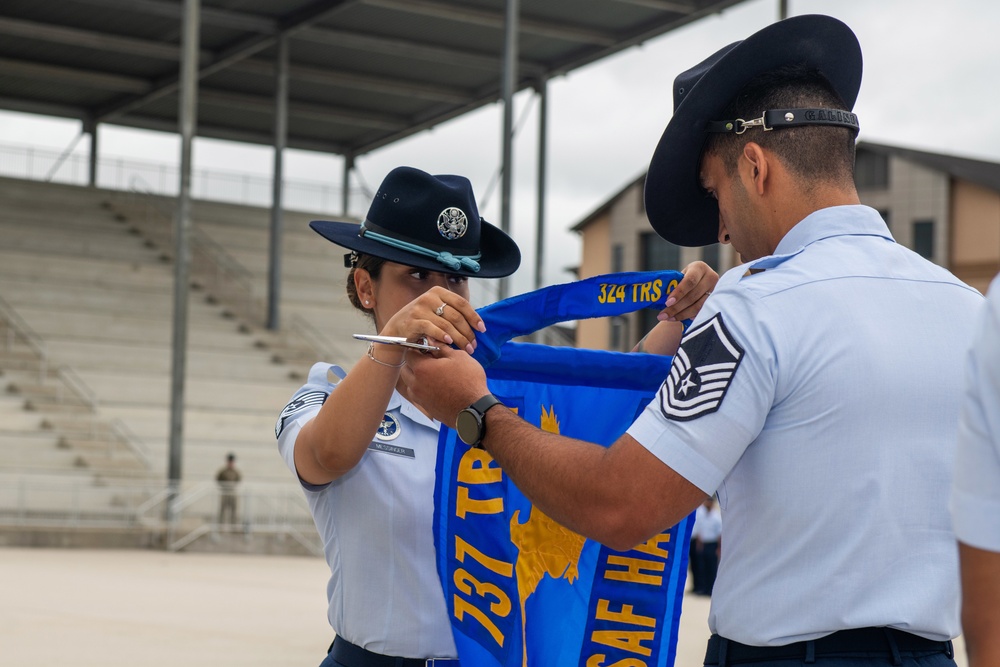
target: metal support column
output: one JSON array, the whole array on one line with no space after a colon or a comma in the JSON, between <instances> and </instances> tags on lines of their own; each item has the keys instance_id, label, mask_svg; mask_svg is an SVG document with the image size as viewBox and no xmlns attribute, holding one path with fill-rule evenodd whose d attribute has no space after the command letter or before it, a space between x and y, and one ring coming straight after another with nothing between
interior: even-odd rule
<instances>
[{"instance_id":1,"label":"metal support column","mask_svg":"<svg viewBox=\"0 0 1000 667\"><path fill-rule=\"evenodd\" d=\"M537 92L539 96L539 130L537 154L537 215L535 271L534 280L534 289L543 287L545 224L546 181L547 173L547 80L543 79L537 88Z\"/></svg>"},{"instance_id":2,"label":"metal support column","mask_svg":"<svg viewBox=\"0 0 1000 667\"><path fill-rule=\"evenodd\" d=\"M788 0L779 0L779 20L783 20L788 18Z\"/></svg>"},{"instance_id":3,"label":"metal support column","mask_svg":"<svg viewBox=\"0 0 1000 667\"><path fill-rule=\"evenodd\" d=\"M506 0L505 39L502 90L504 105L502 145L501 223L501 229L510 235L512 172L513 95L518 77L517 67L518 59L518 32L519 0ZM498 299L505 299L509 293L508 278L500 278L498 290Z\"/></svg>"},{"instance_id":4,"label":"metal support column","mask_svg":"<svg viewBox=\"0 0 1000 667\"><path fill-rule=\"evenodd\" d=\"M342 214L346 219L349 215L349 190L350 176L351 172L354 168L354 156L347 153L344 157L344 163L342 183Z\"/></svg>"},{"instance_id":5,"label":"metal support column","mask_svg":"<svg viewBox=\"0 0 1000 667\"><path fill-rule=\"evenodd\" d=\"M88 185L92 188L96 187L97 177L98 153L98 138L97 134L98 128L98 123L94 120L89 120L84 123L84 132L90 134L90 140L88 166Z\"/></svg>"},{"instance_id":6,"label":"metal support column","mask_svg":"<svg viewBox=\"0 0 1000 667\"><path fill-rule=\"evenodd\" d=\"M166 512L168 521L174 519L174 502L179 489L182 476L182 453L188 310L190 252L188 242L191 225L191 181L193 140L196 130L200 13L200 0L185 0L184 4L179 119L181 139L180 188L175 225L175 246L174 259L175 269L170 424L168 470L168 481L170 488Z\"/></svg>"},{"instance_id":7,"label":"metal support column","mask_svg":"<svg viewBox=\"0 0 1000 667\"><path fill-rule=\"evenodd\" d=\"M277 48L274 137L274 159L269 257L270 261L269 268L267 326L269 330L278 330L280 326L279 308L280 304L283 212L283 155L287 142L287 130L289 79L289 37L283 33L278 39Z\"/></svg>"}]
</instances>

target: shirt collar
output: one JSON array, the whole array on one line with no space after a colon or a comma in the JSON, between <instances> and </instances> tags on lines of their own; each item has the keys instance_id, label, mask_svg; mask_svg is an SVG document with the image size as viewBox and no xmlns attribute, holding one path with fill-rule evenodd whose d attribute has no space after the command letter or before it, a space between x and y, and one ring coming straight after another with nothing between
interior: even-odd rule
<instances>
[{"instance_id":1,"label":"shirt collar","mask_svg":"<svg viewBox=\"0 0 1000 667\"><path fill-rule=\"evenodd\" d=\"M394 389L386 408L386 412L398 409L402 415L411 421L424 426L438 430L441 424L437 421L430 418L425 415L415 406L401 395L398 391Z\"/></svg>"},{"instance_id":2,"label":"shirt collar","mask_svg":"<svg viewBox=\"0 0 1000 667\"><path fill-rule=\"evenodd\" d=\"M787 257L797 254L810 244L830 237L855 235L878 236L894 243L893 238L885 222L877 211L865 205L847 205L824 208L811 213L789 230L779 243L773 254L750 263L749 269L767 269L778 265Z\"/></svg>"}]
</instances>

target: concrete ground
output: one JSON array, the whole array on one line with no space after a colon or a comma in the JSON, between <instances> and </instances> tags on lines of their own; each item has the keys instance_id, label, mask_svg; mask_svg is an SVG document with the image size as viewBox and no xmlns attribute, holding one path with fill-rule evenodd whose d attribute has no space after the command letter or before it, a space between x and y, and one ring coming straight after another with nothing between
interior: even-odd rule
<instances>
[{"instance_id":1,"label":"concrete ground","mask_svg":"<svg viewBox=\"0 0 1000 667\"><path fill-rule=\"evenodd\" d=\"M304 557L169 553L155 551L22 549L0 548L0 664L21 667L73 664L77 667L131 667L139 663L148 667L250 667L255 665L301 667L319 664L333 636L326 620L325 586L329 574L324 560ZM679 635L677 667L701 666L708 637L708 597L686 596ZM957 642L958 667L966 667L964 648Z\"/></svg>"}]
</instances>

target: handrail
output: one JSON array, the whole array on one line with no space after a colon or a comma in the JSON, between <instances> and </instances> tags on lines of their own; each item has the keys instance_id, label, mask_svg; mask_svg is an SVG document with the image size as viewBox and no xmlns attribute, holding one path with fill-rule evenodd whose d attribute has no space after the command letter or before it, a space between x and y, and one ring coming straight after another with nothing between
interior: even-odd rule
<instances>
[{"instance_id":1,"label":"handrail","mask_svg":"<svg viewBox=\"0 0 1000 667\"><path fill-rule=\"evenodd\" d=\"M287 329L289 334L300 338L313 354L315 359L319 360L324 359L331 360L337 358L324 334L315 325L294 312L288 320Z\"/></svg>"},{"instance_id":2,"label":"handrail","mask_svg":"<svg viewBox=\"0 0 1000 667\"><path fill-rule=\"evenodd\" d=\"M46 344L42 339L7 301L0 297L0 316L7 322L10 332L14 332L14 335L19 335L39 358L40 373L40 379L45 377L48 361L48 354ZM11 344L9 332L7 346Z\"/></svg>"},{"instance_id":3,"label":"handrail","mask_svg":"<svg viewBox=\"0 0 1000 667\"><path fill-rule=\"evenodd\" d=\"M134 455L147 470L152 469L152 461L147 449L142 442L120 418L114 418L109 424L109 432ZM92 390L73 368L63 365L58 367L57 373L60 380L75 393L92 414L96 414L99 401L97 394Z\"/></svg>"},{"instance_id":4,"label":"handrail","mask_svg":"<svg viewBox=\"0 0 1000 667\"><path fill-rule=\"evenodd\" d=\"M118 437L139 460L147 470L152 468L152 460L147 448L143 441L119 418L115 418L110 422L111 432Z\"/></svg>"},{"instance_id":5,"label":"handrail","mask_svg":"<svg viewBox=\"0 0 1000 667\"><path fill-rule=\"evenodd\" d=\"M207 495L213 489L206 483L202 483L197 485L194 489L182 493L175 499L172 510L175 516L178 516L182 510Z\"/></svg>"},{"instance_id":6,"label":"handrail","mask_svg":"<svg viewBox=\"0 0 1000 667\"><path fill-rule=\"evenodd\" d=\"M320 557L325 556L325 551L322 545L317 544L315 540L310 540L295 527L288 525L283 530L302 546L315 556Z\"/></svg>"},{"instance_id":7,"label":"handrail","mask_svg":"<svg viewBox=\"0 0 1000 667\"><path fill-rule=\"evenodd\" d=\"M241 293L235 300L244 302L247 316L253 320L261 319L264 311L264 303L255 302L253 273L223 248L224 247L198 227L192 226L192 234L193 250L202 252L217 268L222 270L222 277L236 283L236 287ZM315 358L330 358L331 348L322 331L296 313L289 318L286 328L287 335L296 336L303 342ZM151 188L140 175L133 175L129 185L129 191L132 196L144 198L147 221L150 209L169 225L169 217L160 209L158 197L151 192ZM221 282L219 274L216 272L216 279Z\"/></svg>"},{"instance_id":8,"label":"handrail","mask_svg":"<svg viewBox=\"0 0 1000 667\"><path fill-rule=\"evenodd\" d=\"M191 266L194 270L202 275L214 273L213 277L218 288L223 290L229 285L234 285L238 293L234 300L242 305L246 310L245 315L252 320L262 319L265 305L255 301L255 293L252 273L205 232L196 226L191 226L192 255L199 253L205 256L210 266ZM153 194L151 186L139 175L133 175L129 184L129 192L134 197L141 197L144 210L145 222L149 223L150 211L159 218L164 229L171 230L171 216L160 209L159 198Z\"/></svg>"},{"instance_id":9,"label":"handrail","mask_svg":"<svg viewBox=\"0 0 1000 667\"><path fill-rule=\"evenodd\" d=\"M153 508L162 503L173 493L173 489L169 486L160 489L156 492L147 500L136 508L136 514L138 518L148 513Z\"/></svg>"},{"instance_id":10,"label":"handrail","mask_svg":"<svg viewBox=\"0 0 1000 667\"><path fill-rule=\"evenodd\" d=\"M96 413L99 400L95 392L91 390L73 368L65 365L60 365L56 370L57 377L67 386L88 409L92 413Z\"/></svg>"},{"instance_id":11,"label":"handrail","mask_svg":"<svg viewBox=\"0 0 1000 667\"><path fill-rule=\"evenodd\" d=\"M161 532L166 539L163 543L169 550L182 548L213 529L214 519L205 520L203 503L217 492L213 482L202 482L185 490L174 507L173 521L164 521L157 509L176 492L165 482L120 483L111 485L95 485L92 480L73 475L33 475L0 473L0 524L35 524L53 527L104 526L113 528L143 526L146 530ZM248 484L240 492L244 509L241 521L242 529L248 533L289 535L312 554L321 555L322 549L318 539L309 535L310 513L296 489L284 484L259 484ZM186 535L175 541L173 532L183 527ZM254 505L266 508L264 513L250 511ZM62 502L53 503L53 498L63 498Z\"/></svg>"},{"instance_id":12,"label":"handrail","mask_svg":"<svg viewBox=\"0 0 1000 667\"><path fill-rule=\"evenodd\" d=\"M82 186L88 185L89 157L68 148L61 153L39 147L8 144L0 144L0 176L38 181L46 180ZM232 203L248 206L265 207L270 205L273 182L268 175L219 169L192 171L192 187L199 199ZM180 178L177 164L101 155L98 159L97 186L113 190L125 190L130 176L140 172L159 186L149 190L175 197ZM328 214L341 214L342 189L328 181L298 178L284 180L286 208ZM360 205L370 200L370 195L361 188L352 187L349 192L353 204Z\"/></svg>"},{"instance_id":13,"label":"handrail","mask_svg":"<svg viewBox=\"0 0 1000 667\"><path fill-rule=\"evenodd\" d=\"M172 542L168 546L169 551L178 551L182 549L195 541L199 538L211 532L211 526L207 524L201 524L191 532L177 540Z\"/></svg>"}]
</instances>

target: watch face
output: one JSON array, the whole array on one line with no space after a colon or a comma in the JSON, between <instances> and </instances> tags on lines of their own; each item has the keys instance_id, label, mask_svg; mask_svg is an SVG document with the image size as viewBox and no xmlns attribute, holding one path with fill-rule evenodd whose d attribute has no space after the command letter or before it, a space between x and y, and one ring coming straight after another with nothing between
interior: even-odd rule
<instances>
[{"instance_id":1,"label":"watch face","mask_svg":"<svg viewBox=\"0 0 1000 667\"><path fill-rule=\"evenodd\" d=\"M477 415L469 408L460 411L456 419L456 430L460 439L466 444L471 446L477 443L481 436L481 425Z\"/></svg>"}]
</instances>

